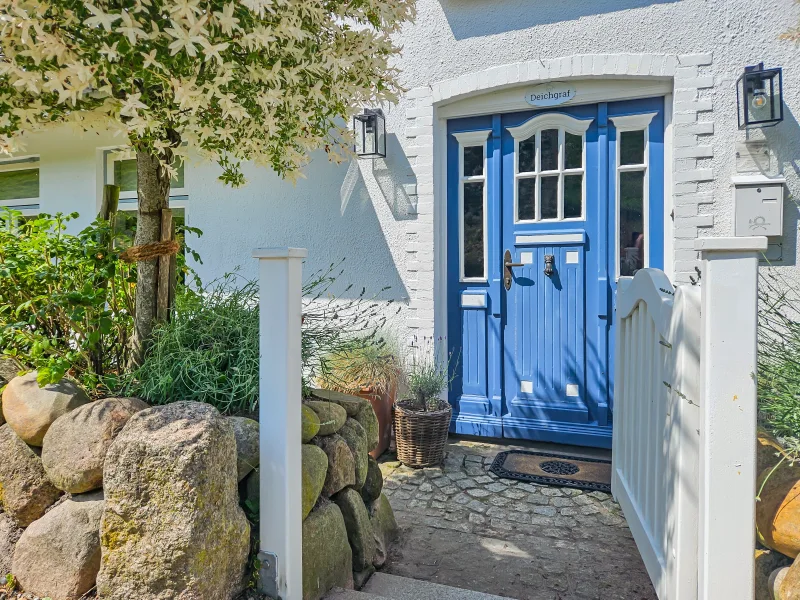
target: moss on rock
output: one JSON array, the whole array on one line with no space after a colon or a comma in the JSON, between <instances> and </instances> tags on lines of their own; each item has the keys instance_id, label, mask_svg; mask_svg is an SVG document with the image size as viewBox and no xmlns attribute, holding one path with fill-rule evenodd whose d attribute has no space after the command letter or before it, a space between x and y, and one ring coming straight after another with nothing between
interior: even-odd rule
<instances>
[{"instance_id":1,"label":"moss on rock","mask_svg":"<svg viewBox=\"0 0 800 600\"><path fill-rule=\"evenodd\" d=\"M367 446L367 440L365 431L359 422L352 418L348 418L345 424L338 432L341 437L345 440L353 455L355 472L355 482L354 487L360 490L363 486L366 480L368 472L368 460L369 456Z\"/></svg>"},{"instance_id":2,"label":"moss on rock","mask_svg":"<svg viewBox=\"0 0 800 600\"><path fill-rule=\"evenodd\" d=\"M391 544L397 537L399 530L389 501L385 494L381 494L378 499L374 502L370 512L370 519L375 541L375 553L373 559L373 565L377 568L383 567L388 557L389 549Z\"/></svg>"},{"instance_id":3,"label":"moss on rock","mask_svg":"<svg viewBox=\"0 0 800 600\"><path fill-rule=\"evenodd\" d=\"M371 507L372 503L381 495L383 484L383 476L379 466L376 460L370 456L368 459L368 465L367 476L364 484L361 489L361 495L367 507Z\"/></svg>"},{"instance_id":4,"label":"moss on rock","mask_svg":"<svg viewBox=\"0 0 800 600\"><path fill-rule=\"evenodd\" d=\"M301 409L302 421L302 430L301 434L303 443L305 444L311 441L312 438L317 435L320 429L320 420L316 413L310 408L304 404Z\"/></svg>"},{"instance_id":5,"label":"moss on rock","mask_svg":"<svg viewBox=\"0 0 800 600\"><path fill-rule=\"evenodd\" d=\"M327 436L338 432L347 420L347 414L344 408L335 403L318 400L316 401L309 401L306 405L314 411L318 417L320 422L320 427L317 435L322 436Z\"/></svg>"},{"instance_id":6,"label":"moss on rock","mask_svg":"<svg viewBox=\"0 0 800 600\"><path fill-rule=\"evenodd\" d=\"M303 600L320 600L334 587L353 589L352 554L342 513L337 504L329 503L310 514L303 524L303 565Z\"/></svg>"},{"instance_id":7,"label":"moss on rock","mask_svg":"<svg viewBox=\"0 0 800 600\"><path fill-rule=\"evenodd\" d=\"M335 496L334 500L341 510L347 530L348 539L353 552L353 569L357 572L363 571L372 565L375 549L375 540L369 514L359 493L348 487Z\"/></svg>"},{"instance_id":8,"label":"moss on rock","mask_svg":"<svg viewBox=\"0 0 800 600\"><path fill-rule=\"evenodd\" d=\"M302 447L302 518L305 520L315 505L319 497L325 483L328 466L328 458L325 452L320 448L314 445L304 444Z\"/></svg>"}]
</instances>

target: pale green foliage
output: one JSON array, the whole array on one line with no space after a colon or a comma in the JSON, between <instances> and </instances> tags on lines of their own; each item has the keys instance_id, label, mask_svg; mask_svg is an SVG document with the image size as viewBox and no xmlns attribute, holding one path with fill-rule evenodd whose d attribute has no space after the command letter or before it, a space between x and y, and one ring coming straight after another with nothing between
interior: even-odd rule
<instances>
[{"instance_id":1,"label":"pale green foliage","mask_svg":"<svg viewBox=\"0 0 800 600\"><path fill-rule=\"evenodd\" d=\"M389 37L415 14L412 0L0 0L0 154L18 151L25 134L52 123L71 122L82 127L116 131L138 152L154 154L168 170L172 152L185 155L187 146L223 166L223 180L236 185L244 182L238 162L248 159L271 167L281 175L295 178L312 150L323 148L336 160L345 154L349 116L363 105L397 98L400 88L390 60L399 50Z\"/></svg>"},{"instance_id":2,"label":"pale green foliage","mask_svg":"<svg viewBox=\"0 0 800 600\"><path fill-rule=\"evenodd\" d=\"M439 339L437 344L432 338L424 337L420 343L413 346L407 358L404 370L405 382L410 393L415 409L429 411L438 409L441 403L439 396L451 382L457 366L457 359L446 352L444 339Z\"/></svg>"},{"instance_id":3,"label":"pale green foliage","mask_svg":"<svg viewBox=\"0 0 800 600\"><path fill-rule=\"evenodd\" d=\"M781 277L775 268L762 272L759 287L759 343L758 366L758 398L759 420L764 426L781 440L789 455L794 460L800 458L800 294L792 284Z\"/></svg>"}]
</instances>

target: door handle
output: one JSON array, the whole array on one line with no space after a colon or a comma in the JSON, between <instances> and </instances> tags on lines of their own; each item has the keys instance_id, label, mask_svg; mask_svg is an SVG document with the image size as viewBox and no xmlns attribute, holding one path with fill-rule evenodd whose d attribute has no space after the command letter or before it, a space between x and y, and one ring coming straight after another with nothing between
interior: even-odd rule
<instances>
[{"instance_id":1,"label":"door handle","mask_svg":"<svg viewBox=\"0 0 800 600\"><path fill-rule=\"evenodd\" d=\"M510 251L506 250L504 254L504 275L503 280L506 291L510 290L513 280L513 274L511 270L512 267L520 267L525 266L525 263L513 263L512 260Z\"/></svg>"}]
</instances>

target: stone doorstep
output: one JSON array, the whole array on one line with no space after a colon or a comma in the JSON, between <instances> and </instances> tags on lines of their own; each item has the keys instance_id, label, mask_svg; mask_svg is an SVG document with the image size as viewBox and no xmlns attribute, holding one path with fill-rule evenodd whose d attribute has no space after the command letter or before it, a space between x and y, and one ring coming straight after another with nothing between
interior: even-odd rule
<instances>
[{"instance_id":1,"label":"stone doorstep","mask_svg":"<svg viewBox=\"0 0 800 600\"><path fill-rule=\"evenodd\" d=\"M376 573L367 583L364 588L364 592L370 594L365 598L361 599L354 597L346 600L367 600L377 598L385 598L389 600L511 600L499 596L423 581L382 573Z\"/></svg>"}]
</instances>

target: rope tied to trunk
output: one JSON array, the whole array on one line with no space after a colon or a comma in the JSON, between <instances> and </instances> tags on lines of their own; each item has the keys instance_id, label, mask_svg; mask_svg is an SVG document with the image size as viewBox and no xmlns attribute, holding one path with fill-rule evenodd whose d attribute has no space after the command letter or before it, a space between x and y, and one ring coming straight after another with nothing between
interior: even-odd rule
<instances>
[{"instance_id":1,"label":"rope tied to trunk","mask_svg":"<svg viewBox=\"0 0 800 600\"><path fill-rule=\"evenodd\" d=\"M132 246L120 254L120 259L124 261L133 263L151 260L163 256L176 255L181 247L178 242L174 240L167 240L147 244L139 246Z\"/></svg>"}]
</instances>

